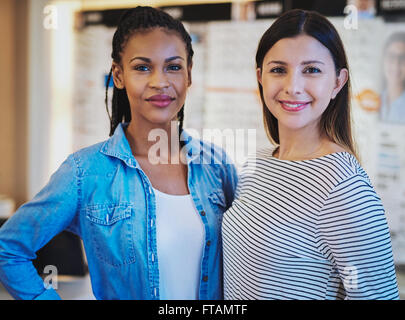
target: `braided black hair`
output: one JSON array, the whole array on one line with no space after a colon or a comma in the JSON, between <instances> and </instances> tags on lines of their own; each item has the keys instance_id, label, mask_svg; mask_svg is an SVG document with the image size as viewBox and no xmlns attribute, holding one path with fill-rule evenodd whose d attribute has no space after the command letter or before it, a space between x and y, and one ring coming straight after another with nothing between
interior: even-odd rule
<instances>
[{"instance_id":1,"label":"braided black hair","mask_svg":"<svg viewBox=\"0 0 405 320\"><path fill-rule=\"evenodd\" d=\"M173 18L162 10L146 6L139 6L125 12L121 18L113 37L112 46L112 52L111 56L114 62L121 63L121 54L129 38L136 32L142 30L146 30L160 27L177 32L186 45L187 57L187 63L189 66L192 62L193 52L190 36L180 21ZM112 69L111 67L107 81L105 99L105 103L108 115L110 119L110 131L109 135L112 136L119 123L131 121L131 115L130 106L126 90L125 88L119 89L114 84L111 111L110 116L108 105L108 88L112 75ZM179 123L179 136L183 130L184 110L184 104L177 115Z\"/></svg>"}]
</instances>

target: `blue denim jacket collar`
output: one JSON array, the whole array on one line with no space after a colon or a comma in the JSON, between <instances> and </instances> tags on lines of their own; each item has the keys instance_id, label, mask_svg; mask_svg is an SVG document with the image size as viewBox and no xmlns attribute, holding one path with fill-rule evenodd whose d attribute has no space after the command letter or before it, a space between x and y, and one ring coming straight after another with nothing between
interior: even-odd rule
<instances>
[{"instance_id":1,"label":"blue denim jacket collar","mask_svg":"<svg viewBox=\"0 0 405 320\"><path fill-rule=\"evenodd\" d=\"M128 127L129 123L120 123L117 127L115 131L113 136L104 143L100 150L100 152L109 156L115 157L121 160L130 167L140 169L139 165L132 153L131 148L125 134L124 130ZM185 141L185 148L187 160L188 164L197 158L197 155L199 155L203 152L197 139L192 139L194 138L183 129L181 136L181 140Z\"/></svg>"}]
</instances>

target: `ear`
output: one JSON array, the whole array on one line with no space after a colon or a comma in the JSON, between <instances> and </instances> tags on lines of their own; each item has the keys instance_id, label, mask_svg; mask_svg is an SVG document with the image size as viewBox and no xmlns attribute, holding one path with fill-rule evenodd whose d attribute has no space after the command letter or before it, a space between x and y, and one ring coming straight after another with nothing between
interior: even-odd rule
<instances>
[{"instance_id":1,"label":"ear","mask_svg":"<svg viewBox=\"0 0 405 320\"><path fill-rule=\"evenodd\" d=\"M112 72L114 84L118 89L122 89L125 87L124 83L123 72L122 68L118 63L114 62L112 64Z\"/></svg>"},{"instance_id":2,"label":"ear","mask_svg":"<svg viewBox=\"0 0 405 320\"><path fill-rule=\"evenodd\" d=\"M262 86L262 76L261 78L262 73L261 68L257 68L256 70L256 74L257 80Z\"/></svg>"},{"instance_id":3,"label":"ear","mask_svg":"<svg viewBox=\"0 0 405 320\"><path fill-rule=\"evenodd\" d=\"M193 64L191 61L188 67L187 66L188 80L188 87L190 87L192 83L192 71L191 73Z\"/></svg>"},{"instance_id":4,"label":"ear","mask_svg":"<svg viewBox=\"0 0 405 320\"><path fill-rule=\"evenodd\" d=\"M348 80L349 74L347 69L346 68L342 68L339 73L336 80L336 85L333 91L332 92L332 97L330 98L334 99L346 83Z\"/></svg>"}]
</instances>

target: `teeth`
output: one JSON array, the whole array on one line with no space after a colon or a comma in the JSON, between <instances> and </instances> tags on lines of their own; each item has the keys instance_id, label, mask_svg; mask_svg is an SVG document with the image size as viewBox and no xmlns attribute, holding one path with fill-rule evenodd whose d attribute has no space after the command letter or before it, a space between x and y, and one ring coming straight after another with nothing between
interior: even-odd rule
<instances>
[{"instance_id":1,"label":"teeth","mask_svg":"<svg viewBox=\"0 0 405 320\"><path fill-rule=\"evenodd\" d=\"M297 108L305 104L306 103L298 104L294 104L284 103L285 105L291 108Z\"/></svg>"}]
</instances>

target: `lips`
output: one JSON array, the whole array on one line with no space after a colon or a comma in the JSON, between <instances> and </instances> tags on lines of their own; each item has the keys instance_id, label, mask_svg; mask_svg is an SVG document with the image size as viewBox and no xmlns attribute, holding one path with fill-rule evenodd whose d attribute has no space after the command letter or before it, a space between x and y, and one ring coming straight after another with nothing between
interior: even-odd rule
<instances>
[{"instance_id":1,"label":"lips","mask_svg":"<svg viewBox=\"0 0 405 320\"><path fill-rule=\"evenodd\" d=\"M300 111L307 107L310 103L312 101L289 101L281 100L279 101L283 109L287 111L296 112Z\"/></svg>"},{"instance_id":2,"label":"lips","mask_svg":"<svg viewBox=\"0 0 405 320\"><path fill-rule=\"evenodd\" d=\"M163 108L168 106L171 102L175 100L176 99L168 95L153 95L146 99L145 100L149 102L155 106Z\"/></svg>"}]
</instances>

